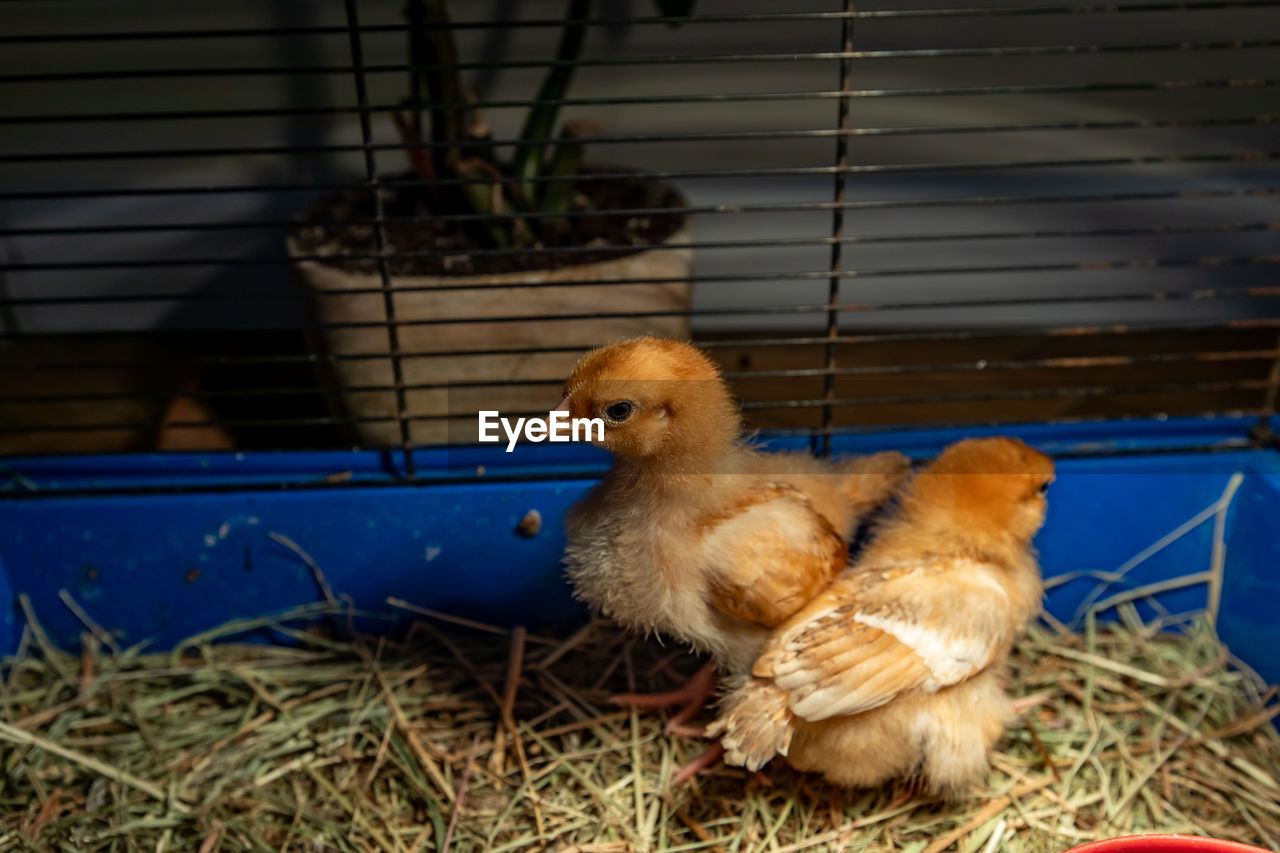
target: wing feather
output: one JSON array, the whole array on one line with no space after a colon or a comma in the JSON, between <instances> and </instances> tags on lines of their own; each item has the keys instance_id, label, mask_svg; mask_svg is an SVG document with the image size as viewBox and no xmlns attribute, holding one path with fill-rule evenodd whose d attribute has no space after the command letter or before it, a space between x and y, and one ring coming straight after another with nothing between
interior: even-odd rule
<instances>
[{"instance_id":1,"label":"wing feather","mask_svg":"<svg viewBox=\"0 0 1280 853\"><path fill-rule=\"evenodd\" d=\"M721 612L768 627L776 627L811 601L845 568L848 560L848 544L800 491L782 484L770 484L744 499L740 503L703 520L703 542L716 569L708 584L708 601Z\"/></svg>"},{"instance_id":2,"label":"wing feather","mask_svg":"<svg viewBox=\"0 0 1280 853\"><path fill-rule=\"evenodd\" d=\"M753 674L787 691L790 707L796 715L811 722L875 709L910 691L932 692L962 681L983 670L994 658L1003 639L999 631L967 630L963 618L928 625L916 618L911 600L899 600L879 583L861 583L857 575L846 574L825 594L781 628L754 665Z\"/></svg>"}]
</instances>

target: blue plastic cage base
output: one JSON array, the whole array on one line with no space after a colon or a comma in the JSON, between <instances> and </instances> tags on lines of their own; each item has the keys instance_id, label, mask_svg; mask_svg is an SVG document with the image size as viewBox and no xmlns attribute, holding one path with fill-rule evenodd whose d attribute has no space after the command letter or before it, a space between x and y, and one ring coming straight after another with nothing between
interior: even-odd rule
<instances>
[{"instance_id":1,"label":"blue plastic cage base","mask_svg":"<svg viewBox=\"0 0 1280 853\"><path fill-rule=\"evenodd\" d=\"M406 484L396 452L249 453L59 457L11 459L0 469L0 600L6 603L0 623L0 654L16 650L23 622L16 598L23 593L52 639L73 648L85 626L63 599L66 594L125 646L148 639L159 650L233 619L254 617L318 599L314 573L281 536L318 562L333 589L364 610L390 613L385 627L405 626L409 616L386 605L391 597L436 610L497 624L542 627L583 618L561 575L562 515L588 489L608 458L589 446L537 445L508 454L492 447L415 451L419 480ZM1058 457L1059 477L1051 489L1049 518L1037 541L1049 591L1047 609L1069 623L1088 605L1108 604L1103 619L1133 590L1159 584L1158 590L1134 599L1143 618L1166 618L1216 609L1219 634L1232 652L1270 681L1280 681L1280 666L1269 652L1280 645L1280 623L1272 614L1280 598L1280 452L1249 445L1256 418L1198 418L966 429L891 431L834 437L834 453L861 453L893 448L921 458L966 435L1013 434ZM516 527L531 508L544 518L540 533L527 538ZM765 437L771 447L808 447L810 438Z\"/></svg>"}]
</instances>

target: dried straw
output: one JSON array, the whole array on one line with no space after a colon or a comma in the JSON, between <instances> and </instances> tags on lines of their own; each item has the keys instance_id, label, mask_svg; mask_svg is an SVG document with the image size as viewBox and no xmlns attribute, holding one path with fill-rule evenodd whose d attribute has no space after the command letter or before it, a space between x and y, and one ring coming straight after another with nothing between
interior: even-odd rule
<instances>
[{"instance_id":1,"label":"dried straw","mask_svg":"<svg viewBox=\"0 0 1280 853\"><path fill-rule=\"evenodd\" d=\"M1280 840L1280 741L1270 724L1280 705L1249 673L1232 667L1209 627L1198 621L1176 634L1157 634L1121 604L1122 624L1107 628L1088 621L1083 635L1041 625L1017 648L1011 690L1032 704L996 754L987 783L956 804L914 798L909 790L842 791L775 765L756 775L720 766L679 791L668 787L673 772L706 744L664 735L662 717L612 708L607 696L626 689L670 689L673 673L693 673L699 662L598 623L562 639L424 619L402 644L368 638L334 639L341 602L330 601L271 619L246 621L195 638L173 656L117 650L89 633L83 656L54 649L33 621L22 653L0 666L0 851L285 851L554 850L606 853L640 850L801 851L1058 851L1095 838L1155 830L1205 834L1274 848ZM299 641L296 647L214 643L230 633L267 625ZM299 617L313 620L308 629L283 627Z\"/></svg>"}]
</instances>

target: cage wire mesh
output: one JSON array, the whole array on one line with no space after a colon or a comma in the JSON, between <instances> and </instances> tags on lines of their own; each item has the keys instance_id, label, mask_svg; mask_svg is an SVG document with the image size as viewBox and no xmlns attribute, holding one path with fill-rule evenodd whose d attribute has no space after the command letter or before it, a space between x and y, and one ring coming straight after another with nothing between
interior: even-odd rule
<instances>
[{"instance_id":1,"label":"cage wire mesh","mask_svg":"<svg viewBox=\"0 0 1280 853\"><path fill-rule=\"evenodd\" d=\"M811 434L820 448L833 432L884 427L1214 413L1272 414L1280 381L1277 229L1280 2L1250 2L816 3L698 1L686 17L641 0L554 2L499 0L448 4L455 58L413 47L412 32L436 36L440 26L409 21L402 0L14 2L0 6L0 277L0 453L403 446L475 441L477 408L546 412L574 360L588 347L644 331L695 338L726 368L753 426ZM525 204L493 204L517 179L472 157L482 149L509 160L531 139L544 162L568 135L586 152L575 175L545 170L523 182ZM468 121L463 169L424 177L443 149L432 125L453 115ZM523 124L533 108L556 105L560 122L529 135ZM543 75L574 68L570 86L548 98ZM430 86L457 70L463 89L433 100ZM441 202L451 194L472 197L471 208ZM404 97L423 107L416 127ZM582 38L576 61L563 40Z\"/></svg>"}]
</instances>

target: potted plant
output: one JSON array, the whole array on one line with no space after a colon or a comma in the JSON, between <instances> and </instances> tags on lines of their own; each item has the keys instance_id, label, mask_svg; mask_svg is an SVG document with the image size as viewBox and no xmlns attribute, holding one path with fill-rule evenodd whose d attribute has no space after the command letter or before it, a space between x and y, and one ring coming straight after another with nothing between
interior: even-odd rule
<instances>
[{"instance_id":1,"label":"potted plant","mask_svg":"<svg viewBox=\"0 0 1280 853\"><path fill-rule=\"evenodd\" d=\"M413 444L474 440L476 410L544 411L554 402L551 382L565 377L581 350L623 336L650 333L688 337L688 317L677 315L550 320L574 315L679 312L689 309L690 231L683 197L675 188L623 168L584 163L584 141L593 129L588 122L557 122L586 34L592 0L569 0L556 51L515 140L496 141L463 86L445 0L407 0L410 93L392 117L412 168L380 190L392 293L381 289L373 193L363 189L330 194L309 208L287 242L299 273L314 296L324 346L332 356L339 401L363 444L392 445L401 440L392 358L376 357L389 351L387 298L395 315L404 399ZM677 18L688 14L693 0L655 0L660 14ZM655 215L609 214L634 209L672 211ZM551 353L501 352L543 347L571 350ZM443 415L470 416L449 430Z\"/></svg>"}]
</instances>

